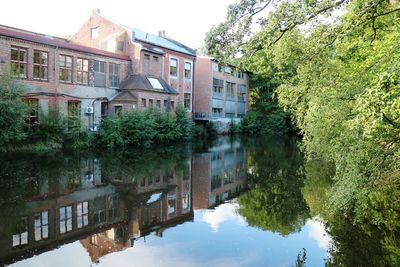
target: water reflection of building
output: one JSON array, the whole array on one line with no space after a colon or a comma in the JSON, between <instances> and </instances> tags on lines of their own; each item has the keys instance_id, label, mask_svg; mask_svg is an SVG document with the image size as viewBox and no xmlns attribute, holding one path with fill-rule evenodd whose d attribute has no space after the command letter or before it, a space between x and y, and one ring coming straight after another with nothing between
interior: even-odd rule
<instances>
[{"instance_id":1,"label":"water reflection of building","mask_svg":"<svg viewBox=\"0 0 400 267\"><path fill-rule=\"evenodd\" d=\"M154 176L143 177L139 180L133 179L128 183L102 177L99 161L92 160L82 160L73 168L67 163L68 167L64 169L60 177L46 179L35 177L35 183L39 185L33 194L26 198L23 207L18 212L18 217L12 229L5 229L0 223L0 263L9 263L47 251L66 243L81 239L81 243L87 250L93 261L97 261L103 255L124 249L134 244L134 240L154 231L161 236L163 229L193 218L191 202L191 168L189 163L179 170L169 169Z\"/></svg>"},{"instance_id":2,"label":"water reflection of building","mask_svg":"<svg viewBox=\"0 0 400 267\"><path fill-rule=\"evenodd\" d=\"M193 209L204 209L215 206L223 201L231 198L247 188L246 169L246 154L244 149L240 146L239 142L234 141L230 142L229 138L219 139L219 143L207 152L203 153L198 153L193 156L192 163L193 205Z\"/></svg>"}]
</instances>

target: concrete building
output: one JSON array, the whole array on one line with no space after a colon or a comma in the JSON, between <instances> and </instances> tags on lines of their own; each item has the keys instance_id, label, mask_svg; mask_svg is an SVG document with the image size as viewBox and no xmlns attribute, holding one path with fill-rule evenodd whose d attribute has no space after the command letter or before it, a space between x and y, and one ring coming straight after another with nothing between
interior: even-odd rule
<instances>
[{"instance_id":1,"label":"concrete building","mask_svg":"<svg viewBox=\"0 0 400 267\"><path fill-rule=\"evenodd\" d=\"M248 73L236 70L234 66L218 64L213 58L202 56L197 56L196 61L194 99L194 120L203 120L216 122L220 124L228 124L232 119L238 121L245 115L249 108L249 78Z\"/></svg>"}]
</instances>

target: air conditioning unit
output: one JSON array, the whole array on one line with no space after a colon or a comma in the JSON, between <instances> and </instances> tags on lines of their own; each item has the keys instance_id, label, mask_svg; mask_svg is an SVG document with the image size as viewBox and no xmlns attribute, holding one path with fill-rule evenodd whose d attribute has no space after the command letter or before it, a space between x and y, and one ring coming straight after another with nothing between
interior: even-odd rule
<instances>
[{"instance_id":1,"label":"air conditioning unit","mask_svg":"<svg viewBox=\"0 0 400 267\"><path fill-rule=\"evenodd\" d=\"M93 114L93 107L88 106L88 107L85 108L85 113L88 114Z\"/></svg>"}]
</instances>

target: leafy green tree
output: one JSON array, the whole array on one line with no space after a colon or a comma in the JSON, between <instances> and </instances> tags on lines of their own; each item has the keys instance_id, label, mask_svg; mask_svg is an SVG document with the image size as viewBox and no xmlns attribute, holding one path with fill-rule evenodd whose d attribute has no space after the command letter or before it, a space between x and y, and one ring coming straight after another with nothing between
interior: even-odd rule
<instances>
[{"instance_id":1,"label":"leafy green tree","mask_svg":"<svg viewBox=\"0 0 400 267\"><path fill-rule=\"evenodd\" d=\"M10 146L18 143L26 138L26 122L25 124L27 106L23 102L21 98L23 91L23 87L11 76L7 70L4 70L0 75L0 150L6 150Z\"/></svg>"}]
</instances>

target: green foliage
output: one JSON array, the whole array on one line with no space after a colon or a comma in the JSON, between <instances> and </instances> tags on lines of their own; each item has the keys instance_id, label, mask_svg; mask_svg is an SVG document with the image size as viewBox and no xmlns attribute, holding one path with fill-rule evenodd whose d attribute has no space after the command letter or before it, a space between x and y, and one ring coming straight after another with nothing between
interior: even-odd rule
<instances>
[{"instance_id":1,"label":"green foliage","mask_svg":"<svg viewBox=\"0 0 400 267\"><path fill-rule=\"evenodd\" d=\"M129 147L130 146L147 146L157 142L157 144L174 142L180 140L185 140L191 137L192 131L192 124L185 111L178 106L175 116L174 114L162 112L156 109L151 108L144 111L135 110L131 112L127 112L109 117L103 120L100 136L100 142L109 149Z\"/></svg>"},{"instance_id":2,"label":"green foliage","mask_svg":"<svg viewBox=\"0 0 400 267\"><path fill-rule=\"evenodd\" d=\"M235 134L239 132L240 131L240 127L239 126L233 119L234 118L232 118L229 124L229 133L231 134Z\"/></svg>"},{"instance_id":3,"label":"green foliage","mask_svg":"<svg viewBox=\"0 0 400 267\"><path fill-rule=\"evenodd\" d=\"M175 112L176 116L175 116L177 128L178 130L178 136L184 140L186 140L190 139L193 135L193 121L188 118L186 113L186 109L184 107L181 103L179 103L176 108Z\"/></svg>"},{"instance_id":4,"label":"green foliage","mask_svg":"<svg viewBox=\"0 0 400 267\"><path fill-rule=\"evenodd\" d=\"M250 225L260 227L261 229L279 233L284 236L299 230L304 224L309 217L309 211L306 203L303 198L301 190L304 180L304 173L302 165L302 156L297 147L297 143L293 139L277 140L259 138L251 142L244 142L244 146L250 149L248 165L252 172L248 176L249 190L238 197L238 202L240 206L239 213L244 216Z\"/></svg>"},{"instance_id":5,"label":"green foliage","mask_svg":"<svg viewBox=\"0 0 400 267\"><path fill-rule=\"evenodd\" d=\"M8 71L3 71L0 75L0 150L7 150L7 148L20 142L26 138L26 131L25 133L26 125L25 120L27 107L22 101L21 97L23 92L23 87L12 78Z\"/></svg>"},{"instance_id":6,"label":"green foliage","mask_svg":"<svg viewBox=\"0 0 400 267\"><path fill-rule=\"evenodd\" d=\"M215 125L216 124L211 121L207 121L203 123L201 122L200 122L194 125L193 131L193 135L197 137L201 137L205 139L212 139L216 138L218 134L217 129Z\"/></svg>"},{"instance_id":7,"label":"green foliage","mask_svg":"<svg viewBox=\"0 0 400 267\"><path fill-rule=\"evenodd\" d=\"M40 124L37 128L37 131L31 134L33 135L41 140L48 142L62 143L64 138L65 132L67 125L67 120L55 107L51 106L48 112L46 113L42 111L40 113Z\"/></svg>"}]
</instances>

